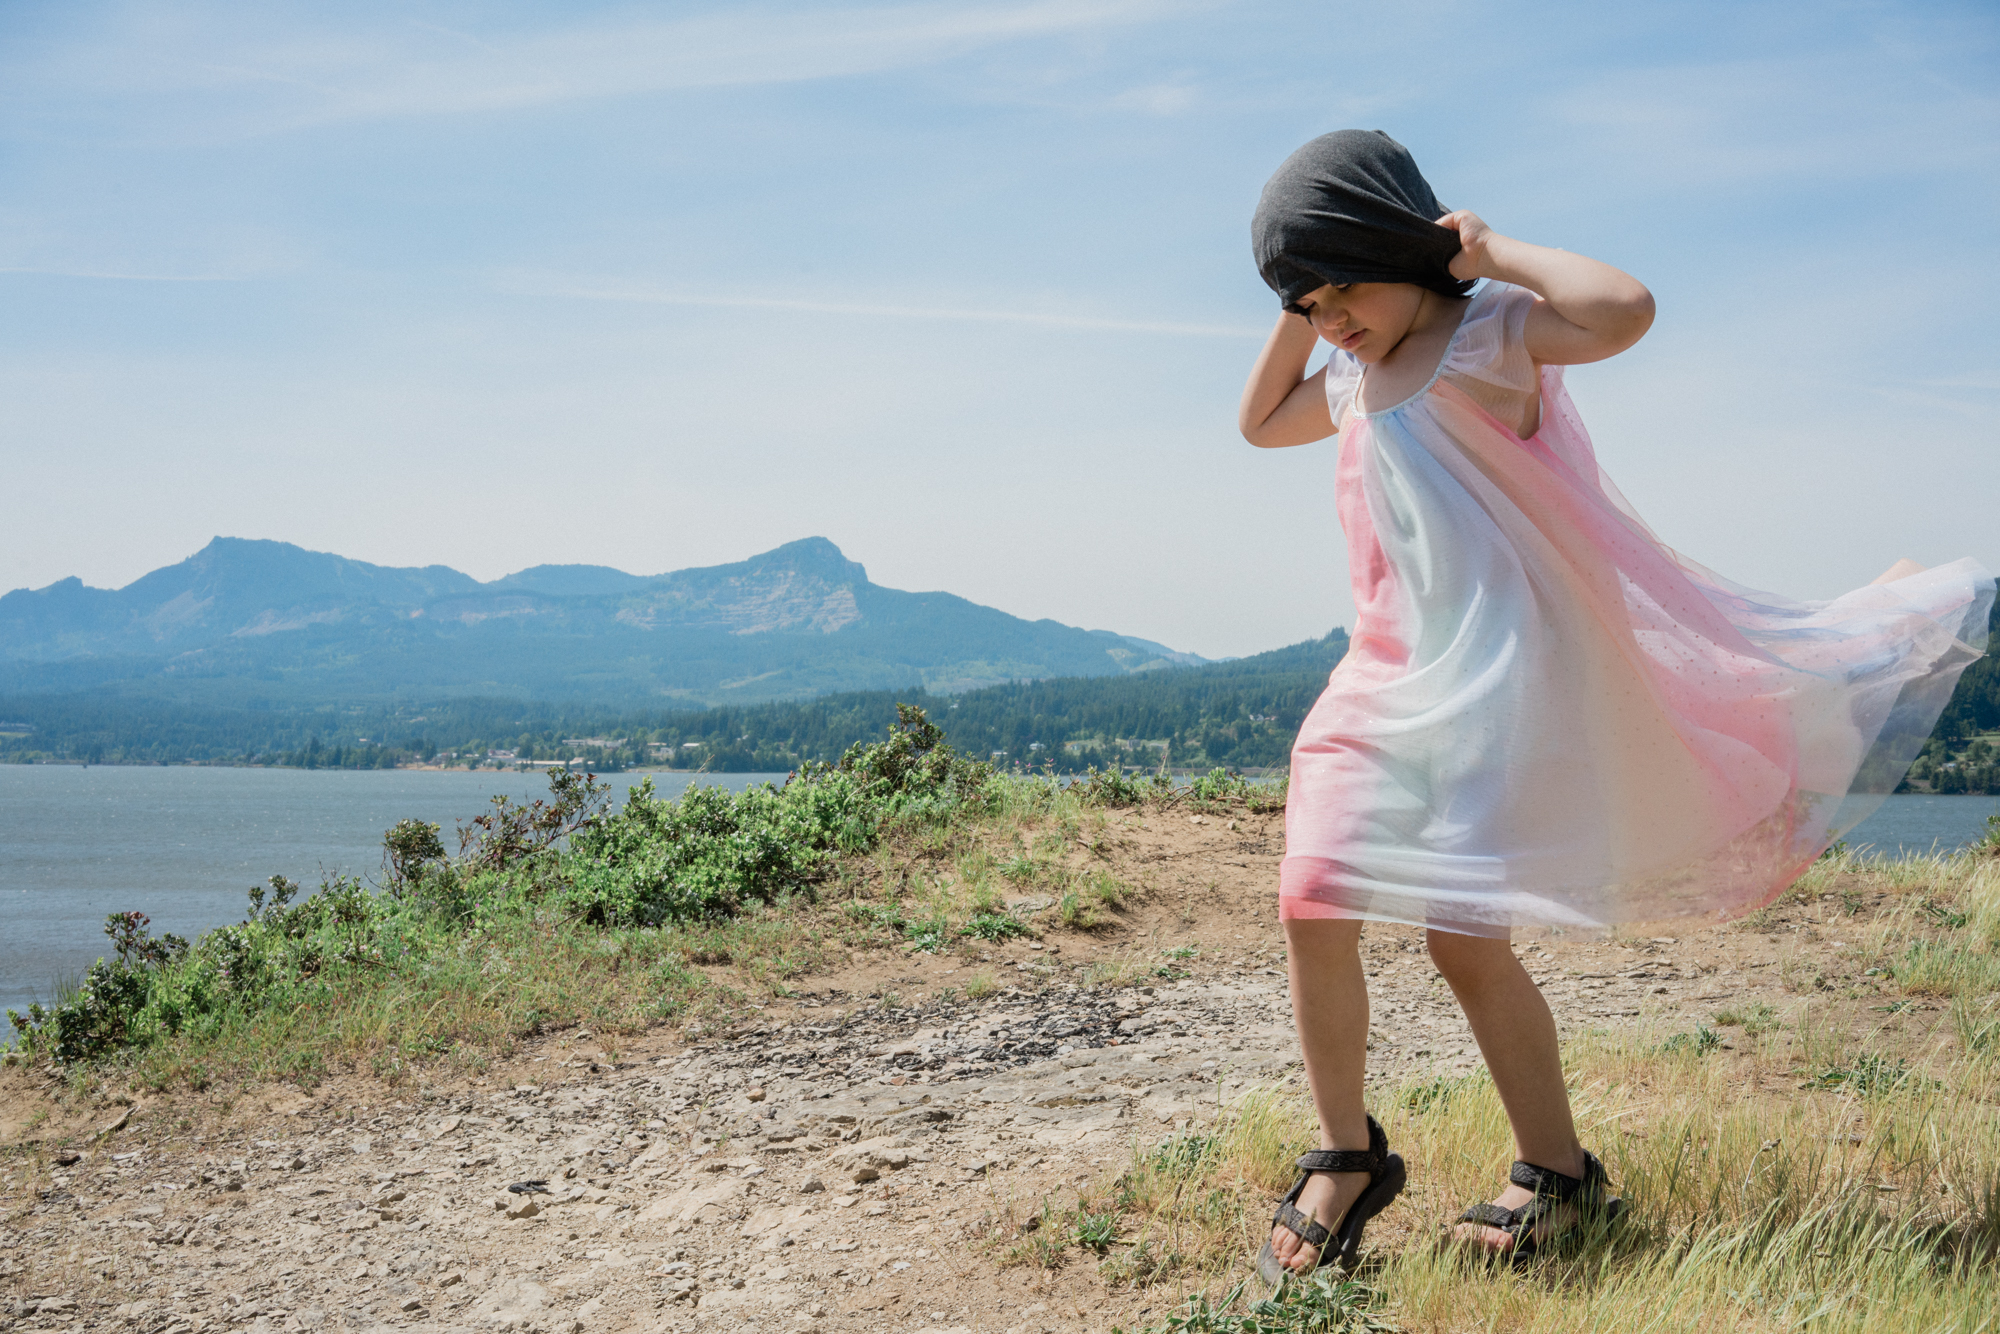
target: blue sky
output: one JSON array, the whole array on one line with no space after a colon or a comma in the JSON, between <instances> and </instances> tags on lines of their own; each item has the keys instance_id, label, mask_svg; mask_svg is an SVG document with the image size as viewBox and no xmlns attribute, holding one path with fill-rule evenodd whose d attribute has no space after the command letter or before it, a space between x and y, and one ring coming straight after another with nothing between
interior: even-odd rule
<instances>
[{"instance_id":1,"label":"blue sky","mask_svg":"<svg viewBox=\"0 0 2000 1334\"><path fill-rule=\"evenodd\" d=\"M1639 349L1570 378L1607 468L1664 540L1736 580L1804 598L1837 594L1899 558L2000 560L2000 250L2000 11L1984 4L1199 4L1140 0L910 5L107 4L30 0L0 9L0 440L9 495L0 589L70 576L117 587L222 535L279 538L384 564L448 563L484 579L540 562L599 562L643 573L732 560L811 533L830 537L888 586L950 590L1019 614L1142 635L1209 655L1254 653L1352 620L1332 491L1334 444L1265 454L1235 436L1235 399L1276 306L1248 259L1248 218L1262 180L1301 141L1335 127L1383 128L1411 147L1447 206L1478 209L1498 230L1606 258L1654 287L1661 317Z\"/></svg>"}]
</instances>

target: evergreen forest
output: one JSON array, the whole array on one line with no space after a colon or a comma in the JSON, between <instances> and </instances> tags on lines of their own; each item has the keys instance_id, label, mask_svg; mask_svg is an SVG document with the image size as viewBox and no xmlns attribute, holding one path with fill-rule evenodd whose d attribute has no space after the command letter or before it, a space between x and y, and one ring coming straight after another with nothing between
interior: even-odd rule
<instances>
[{"instance_id":1,"label":"evergreen forest","mask_svg":"<svg viewBox=\"0 0 2000 1334\"><path fill-rule=\"evenodd\" d=\"M96 693L0 695L0 761L129 764L223 763L315 768L387 768L407 764L508 767L574 760L600 773L649 766L727 772L788 772L811 760L835 761L854 743L878 738L901 702L919 705L946 727L957 748L1009 767L1081 772L1091 767L1262 769L1284 764L1296 729L1347 647L1346 631L1338 628L1325 637L1242 659L1191 667L1166 667L1115 677L1068 677L1000 685L949 695L917 688L836 693L803 700L711 708L619 710L492 698L456 699L423 706L349 705L317 709L179 704Z\"/></svg>"}]
</instances>

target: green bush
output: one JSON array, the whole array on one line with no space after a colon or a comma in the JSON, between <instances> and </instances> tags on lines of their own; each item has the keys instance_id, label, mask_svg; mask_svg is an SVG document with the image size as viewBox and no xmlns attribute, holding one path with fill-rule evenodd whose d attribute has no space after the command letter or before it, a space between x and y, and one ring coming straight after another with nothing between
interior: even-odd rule
<instances>
[{"instance_id":1,"label":"green bush","mask_svg":"<svg viewBox=\"0 0 2000 1334\"><path fill-rule=\"evenodd\" d=\"M1197 808L1241 806L1253 813L1280 812L1285 806L1289 780L1282 779L1273 784L1253 783L1237 773L1221 768L1215 768L1191 781L1187 793Z\"/></svg>"},{"instance_id":2,"label":"green bush","mask_svg":"<svg viewBox=\"0 0 2000 1334\"><path fill-rule=\"evenodd\" d=\"M735 795L719 787L693 787L677 800L660 800L648 780L632 791L622 809L577 834L560 872L568 884L561 897L567 910L593 923L653 926L730 916L755 902L767 902L812 883L843 825L837 821L844 804L828 782L813 784L814 792L803 800L765 785Z\"/></svg>"},{"instance_id":3,"label":"green bush","mask_svg":"<svg viewBox=\"0 0 2000 1334\"><path fill-rule=\"evenodd\" d=\"M1111 807L1139 805L1150 795L1164 795L1172 790L1172 778L1163 770L1150 777L1141 777L1115 766L1102 769L1092 766L1076 785L1076 789L1086 804Z\"/></svg>"},{"instance_id":4,"label":"green bush","mask_svg":"<svg viewBox=\"0 0 2000 1334\"><path fill-rule=\"evenodd\" d=\"M557 844L596 823L609 800L609 788L589 774L579 775L566 770L550 771L550 798L520 805L503 795L493 797L490 809L460 828L461 862L470 870L503 871L553 850ZM387 834L387 852L392 861L399 854L396 840L416 822L404 821Z\"/></svg>"},{"instance_id":5,"label":"green bush","mask_svg":"<svg viewBox=\"0 0 2000 1334\"><path fill-rule=\"evenodd\" d=\"M392 888L399 891L419 879L435 865L444 861L447 853L439 836L440 825L413 819L406 819L399 822L384 834L384 863Z\"/></svg>"},{"instance_id":6,"label":"green bush","mask_svg":"<svg viewBox=\"0 0 2000 1334\"><path fill-rule=\"evenodd\" d=\"M1190 787L1192 796L1199 802L1224 802L1247 795L1249 785L1241 776L1219 767L1192 780Z\"/></svg>"},{"instance_id":7,"label":"green bush","mask_svg":"<svg viewBox=\"0 0 2000 1334\"><path fill-rule=\"evenodd\" d=\"M966 760L947 745L942 730L928 720L922 708L898 704L898 719L885 742L869 745L855 744L834 767L808 765L801 775L809 783L832 772L852 775L861 781L868 798L883 803L884 815L947 814L959 806L980 803L995 772L989 764Z\"/></svg>"},{"instance_id":8,"label":"green bush","mask_svg":"<svg viewBox=\"0 0 2000 1334\"><path fill-rule=\"evenodd\" d=\"M920 709L902 706L887 741L853 748L835 765L809 765L782 789L763 784L734 795L718 787L692 788L676 801L658 798L649 780L632 791L623 807L578 829L561 861L562 901L568 911L592 923L653 926L731 916L754 904L774 902L815 885L836 853L868 851L891 821L936 823L983 799L993 770L958 756Z\"/></svg>"},{"instance_id":9,"label":"green bush","mask_svg":"<svg viewBox=\"0 0 2000 1334\"><path fill-rule=\"evenodd\" d=\"M93 963L75 992L48 1008L33 1002L25 1014L11 1009L6 1013L28 1049L65 1064L102 1055L124 1044L129 1039L136 1018L146 1002L148 973L143 969L101 958Z\"/></svg>"}]
</instances>

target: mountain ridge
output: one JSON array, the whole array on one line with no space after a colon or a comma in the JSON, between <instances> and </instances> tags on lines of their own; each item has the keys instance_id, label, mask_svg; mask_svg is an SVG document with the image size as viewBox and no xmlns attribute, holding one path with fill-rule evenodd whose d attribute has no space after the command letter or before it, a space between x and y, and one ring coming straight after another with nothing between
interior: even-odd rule
<instances>
[{"instance_id":1,"label":"mountain ridge","mask_svg":"<svg viewBox=\"0 0 2000 1334\"><path fill-rule=\"evenodd\" d=\"M0 595L0 689L33 692L99 689L217 703L256 697L289 702L484 695L708 704L810 696L837 690L921 687L949 692L1009 680L1116 674L1205 661L1140 638L1020 618L948 593L892 590L869 582L865 568L824 537L807 537L737 562L643 576L594 565L540 565L483 583L448 566L389 567L264 539L218 538L184 561L150 572L120 589L92 589L75 578Z\"/></svg>"}]
</instances>

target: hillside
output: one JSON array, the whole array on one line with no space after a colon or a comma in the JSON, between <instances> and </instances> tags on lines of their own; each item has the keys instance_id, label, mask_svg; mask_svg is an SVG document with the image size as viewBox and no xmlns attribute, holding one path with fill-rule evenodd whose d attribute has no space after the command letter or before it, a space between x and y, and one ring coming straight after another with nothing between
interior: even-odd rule
<instances>
[{"instance_id":1,"label":"hillside","mask_svg":"<svg viewBox=\"0 0 2000 1334\"><path fill-rule=\"evenodd\" d=\"M1009 765L1054 763L1068 773L1093 765L1265 768L1284 763L1296 728L1347 646L1343 629L1322 638L1238 660L1110 676L1065 678L989 687L955 695L914 689L844 692L806 700L695 710L625 709L488 698L401 705L233 708L133 699L108 692L0 696L0 760L86 760L93 763L248 762L322 767L380 767L435 758L454 765L502 749L523 760L583 757L600 772L658 763L716 771L783 772L810 760L834 760L855 741L879 739L900 702L919 704L938 720L958 749Z\"/></svg>"},{"instance_id":2,"label":"hillside","mask_svg":"<svg viewBox=\"0 0 2000 1334\"><path fill-rule=\"evenodd\" d=\"M657 746L717 771L782 771L808 760L832 760L857 741L875 741L894 716L897 701L922 704L959 751L1009 766L1054 764L1063 773L1113 765L1258 768L1285 765L1298 727L1348 646L1345 629L1337 628L1325 637L1237 660L1116 678L1058 679L990 687L950 698L871 692L744 708L725 708L665 718L649 731Z\"/></svg>"},{"instance_id":3,"label":"hillside","mask_svg":"<svg viewBox=\"0 0 2000 1334\"><path fill-rule=\"evenodd\" d=\"M944 592L915 593L881 587L823 537L804 539L734 564L641 577L595 565L543 565L484 584L448 567L389 568L276 542L218 538L196 555L115 590L89 588L74 578L0 597L0 695L80 694L260 711L490 696L619 706L694 707L868 689L954 691L1021 678L1123 674L1201 660L1142 639L1016 617Z\"/></svg>"}]
</instances>

